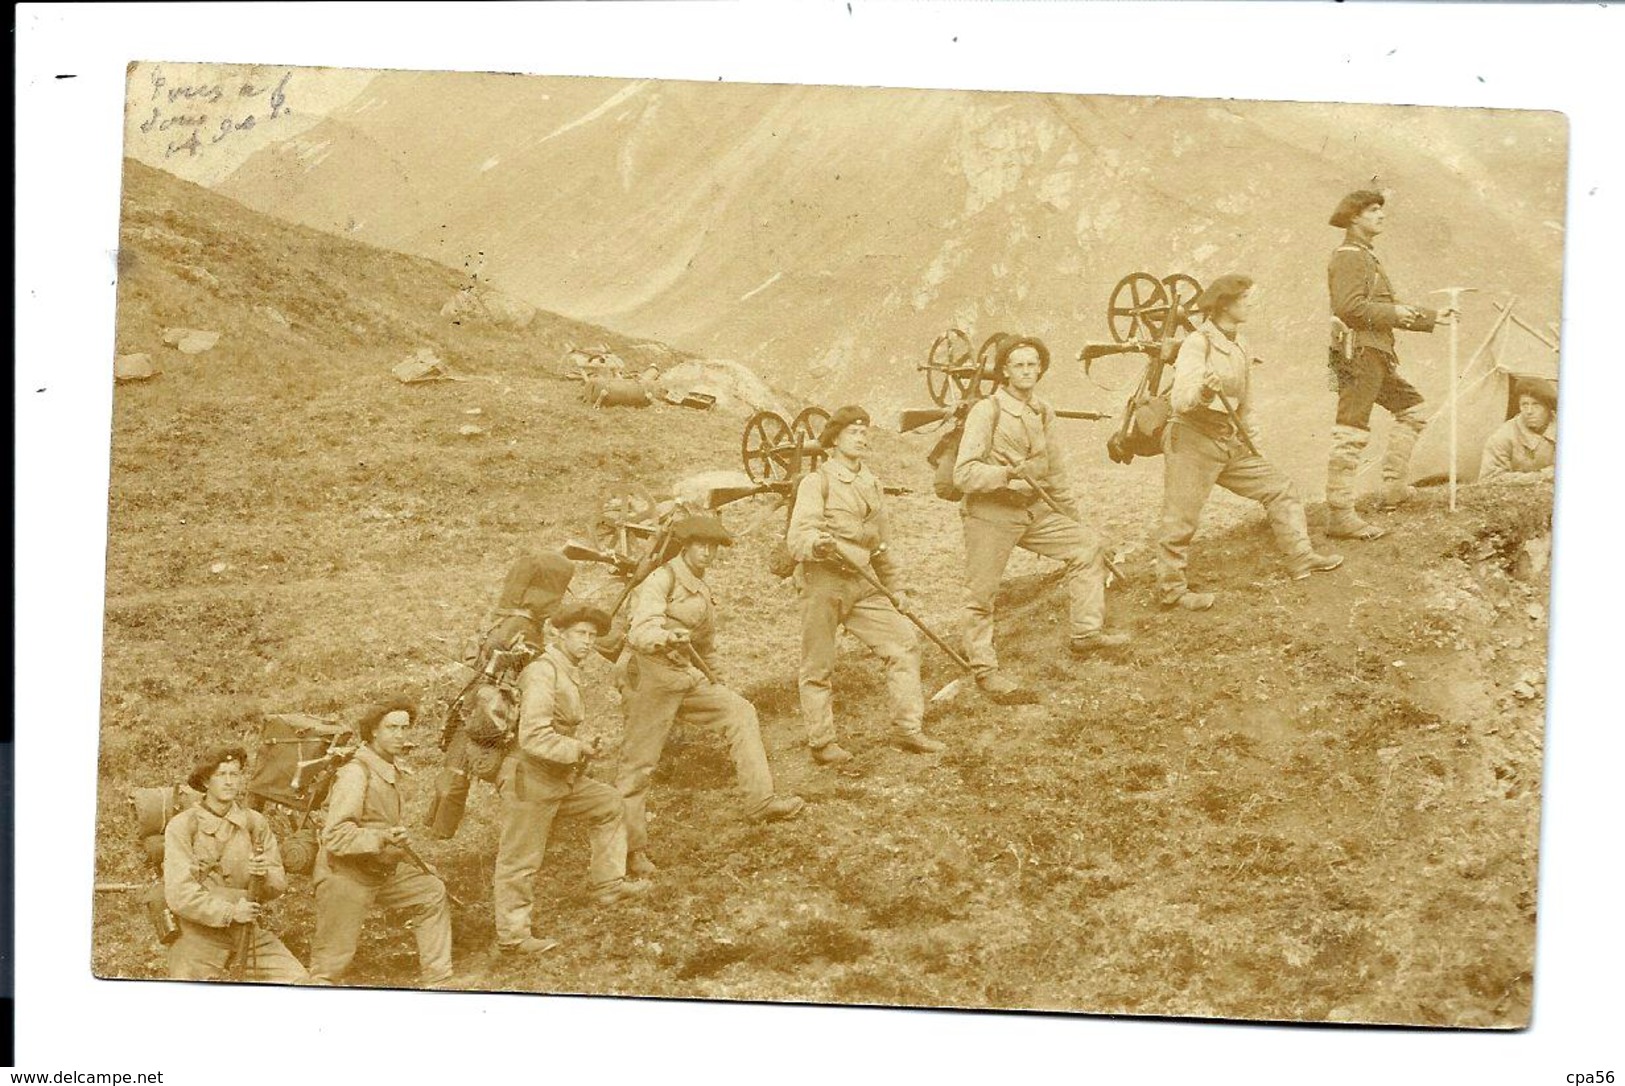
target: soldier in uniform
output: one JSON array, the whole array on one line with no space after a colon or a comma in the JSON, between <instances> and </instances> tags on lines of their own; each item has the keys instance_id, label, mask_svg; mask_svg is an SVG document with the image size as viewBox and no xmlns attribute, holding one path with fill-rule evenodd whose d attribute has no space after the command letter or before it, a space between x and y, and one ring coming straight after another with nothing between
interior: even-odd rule
<instances>
[{"instance_id":1,"label":"soldier in uniform","mask_svg":"<svg viewBox=\"0 0 1625 1086\"><path fill-rule=\"evenodd\" d=\"M1251 393L1252 359L1240 330L1253 308L1253 280L1232 273L1215 279L1197 302L1206 319L1180 344L1170 395L1172 415L1163 435L1165 488L1157 561L1158 588L1163 605L1198 611L1212 607L1214 594L1189 591L1186 578L1187 551L1199 524L1202 509L1214 484L1264 505L1277 545L1295 579L1305 579L1313 572L1334 570L1343 562L1341 556L1315 554L1310 542L1303 505L1290 481L1245 442L1259 443Z\"/></svg>"},{"instance_id":2,"label":"soldier in uniform","mask_svg":"<svg viewBox=\"0 0 1625 1086\"><path fill-rule=\"evenodd\" d=\"M1550 433L1556 407L1556 393L1543 382L1528 381L1520 385L1518 391L1518 413L1509 419L1490 436L1482 451L1478 482L1490 482L1527 484L1553 479L1555 472L1555 439Z\"/></svg>"},{"instance_id":3,"label":"soldier in uniform","mask_svg":"<svg viewBox=\"0 0 1625 1086\"><path fill-rule=\"evenodd\" d=\"M1054 431L1055 411L1034 392L1050 363L1047 347L1035 338L1008 338L995 354L995 366L1004 383L991 395L975 403L966 416L953 481L964 494L962 509L967 564L966 655L976 672L979 687L996 702L1007 703L1032 702L1037 698L999 671L993 643L994 600L1010 554L1016 546L1065 563L1064 585L1070 602L1070 650L1081 657L1130 640L1125 633L1104 631L1106 563L1100 538L1083 525ZM1052 509L1045 495L1063 511Z\"/></svg>"},{"instance_id":4,"label":"soldier in uniform","mask_svg":"<svg viewBox=\"0 0 1625 1086\"><path fill-rule=\"evenodd\" d=\"M620 683L626 720L617 788L625 800L628 835L628 871L635 875L653 874L657 867L647 855L646 801L649 782L673 725L679 721L717 728L726 736L749 817L763 822L793 817L804 806L800 796L776 796L755 707L716 678L714 647L714 604L704 577L720 546L732 545L732 539L716 516L687 516L673 524L672 538L680 550L677 556L651 573L631 595L626 660Z\"/></svg>"},{"instance_id":5,"label":"soldier in uniform","mask_svg":"<svg viewBox=\"0 0 1625 1086\"><path fill-rule=\"evenodd\" d=\"M946 745L922 734L924 703L920 675L921 659L915 630L886 597L853 567L869 567L877 579L900 598L907 598L901 568L889 551L889 532L881 484L863 462L869 448L870 416L861 406L841 407L821 430L819 441L832 455L799 485L788 530L788 549L797 562L803 608L802 647L798 690L812 758L824 765L848 761L852 755L838 744L832 708L831 677L835 663L837 633L843 626L884 661L896 745L912 753L937 753Z\"/></svg>"},{"instance_id":6,"label":"soldier in uniform","mask_svg":"<svg viewBox=\"0 0 1625 1086\"><path fill-rule=\"evenodd\" d=\"M1425 332L1456 318L1453 308L1439 311L1398 302L1386 273L1372 248L1375 237L1383 230L1386 214L1383 194L1362 189L1345 196L1329 219L1330 225L1347 230L1344 241L1331 255L1328 275L1332 314L1349 329L1350 350L1338 353L1334 366L1338 389L1338 403L1327 477L1328 536L1372 541L1386 535L1386 530L1363 520L1354 510L1355 474L1369 438L1370 415L1374 404L1389 411L1393 419L1382 464L1382 506L1393 507L1407 496L1406 476L1411 454L1428 417L1420 393L1397 373L1394 329Z\"/></svg>"},{"instance_id":7,"label":"soldier in uniform","mask_svg":"<svg viewBox=\"0 0 1625 1086\"><path fill-rule=\"evenodd\" d=\"M497 946L502 952L541 953L557 945L553 940L536 938L530 928L535 895L533 880L542 863L554 818L579 819L587 824L591 850L589 877L597 902L606 906L648 890L648 883L626 879L627 841L623 801L617 790L584 775L589 760L599 752L599 739L588 742L576 734L584 718L580 666L609 627L611 618L598 607L582 604L567 607L552 620L558 637L519 676L520 703L517 742L504 760L499 781L502 809L493 891Z\"/></svg>"},{"instance_id":8,"label":"soldier in uniform","mask_svg":"<svg viewBox=\"0 0 1625 1086\"><path fill-rule=\"evenodd\" d=\"M239 966L243 979L279 983L305 982L307 972L275 935L258 924L262 902L281 895L288 885L276 838L265 816L238 804L248 758L242 747L228 746L209 750L198 760L187 781L192 790L204 793L201 801L171 817L164 831L164 901L176 918L179 934L169 949L169 975L176 979L223 979ZM251 878L259 883L259 893L249 895ZM233 958L240 941L245 960Z\"/></svg>"},{"instance_id":9,"label":"soldier in uniform","mask_svg":"<svg viewBox=\"0 0 1625 1086\"><path fill-rule=\"evenodd\" d=\"M342 976L354 957L365 918L373 905L408 914L417 945L422 984L442 984L452 977L451 917L446 886L439 876L409 861L410 842L403 821L405 806L396 759L404 751L417 709L410 703L400 699L373 707L362 717L357 730L364 745L336 772L327 802L326 816L314 872L316 926L311 949L311 979L328 984Z\"/></svg>"},{"instance_id":10,"label":"soldier in uniform","mask_svg":"<svg viewBox=\"0 0 1625 1086\"><path fill-rule=\"evenodd\" d=\"M572 579L574 565L561 553L550 551L518 558L504 580L495 611L496 624L484 638L471 665L477 674L455 704L441 744L445 754L435 782L435 791L424 818L424 826L435 836L445 840L454 836L463 817L471 785L471 772L478 773L480 763L501 754L478 743L464 722L481 714L504 719L508 709L501 702L500 683L512 682L525 665L542 651L544 624L561 603ZM496 739L481 732L477 739ZM495 732L508 730L495 727L484 731Z\"/></svg>"}]
</instances>

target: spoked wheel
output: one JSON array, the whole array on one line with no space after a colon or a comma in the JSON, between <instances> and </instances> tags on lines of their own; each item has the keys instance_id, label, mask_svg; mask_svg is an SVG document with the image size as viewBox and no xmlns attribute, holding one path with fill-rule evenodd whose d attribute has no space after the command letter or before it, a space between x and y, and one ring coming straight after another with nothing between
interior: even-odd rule
<instances>
[{"instance_id":1,"label":"spoked wheel","mask_svg":"<svg viewBox=\"0 0 1625 1086\"><path fill-rule=\"evenodd\" d=\"M599 511L591 531L594 543L602 550L609 550L635 558L658 531L659 506L645 488L632 483L621 483L606 494L599 504Z\"/></svg>"},{"instance_id":2,"label":"spoked wheel","mask_svg":"<svg viewBox=\"0 0 1625 1086\"><path fill-rule=\"evenodd\" d=\"M1187 335L1195 331L1196 303L1203 290L1203 285L1193 277L1184 273L1176 273L1161 280L1168 297L1172 302L1172 313L1171 332L1177 335ZM1164 337L1168 330L1158 328Z\"/></svg>"},{"instance_id":3,"label":"spoked wheel","mask_svg":"<svg viewBox=\"0 0 1625 1086\"><path fill-rule=\"evenodd\" d=\"M977 352L976 366L970 373L956 383L962 399L975 400L991 395L1003 382L996 368L997 355L1002 346L1013 337L1010 333L1001 332L989 337Z\"/></svg>"},{"instance_id":4,"label":"spoked wheel","mask_svg":"<svg viewBox=\"0 0 1625 1086\"><path fill-rule=\"evenodd\" d=\"M1168 294L1162 281L1147 272L1134 272L1119 281L1111 293L1108 308L1108 326L1115 341L1121 343L1134 339L1153 340L1158 338L1167 314Z\"/></svg>"},{"instance_id":5,"label":"spoked wheel","mask_svg":"<svg viewBox=\"0 0 1625 1086\"><path fill-rule=\"evenodd\" d=\"M787 480L790 474L789 459L796 444L790 423L774 411L762 410L753 415L746 423L742 441L742 454L746 475L754 483L759 484Z\"/></svg>"},{"instance_id":6,"label":"spoked wheel","mask_svg":"<svg viewBox=\"0 0 1625 1086\"><path fill-rule=\"evenodd\" d=\"M952 328L938 337L931 348L924 368L928 392L933 402L944 407L948 401L950 389L956 387L955 374L974 374L971 342L967 334L958 328Z\"/></svg>"},{"instance_id":7,"label":"spoked wheel","mask_svg":"<svg viewBox=\"0 0 1625 1086\"><path fill-rule=\"evenodd\" d=\"M791 437L798 451L792 453L790 468L794 474L798 466L795 461L799 459L799 471L804 472L816 469L828 455L826 450L818 443L818 439L830 418L830 413L821 407L809 406L801 411L791 423Z\"/></svg>"}]
</instances>

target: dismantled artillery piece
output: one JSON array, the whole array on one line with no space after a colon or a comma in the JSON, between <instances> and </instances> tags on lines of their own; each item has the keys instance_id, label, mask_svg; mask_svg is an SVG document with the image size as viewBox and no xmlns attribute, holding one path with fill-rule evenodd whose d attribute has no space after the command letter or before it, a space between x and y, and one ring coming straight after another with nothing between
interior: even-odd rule
<instances>
[{"instance_id":1,"label":"dismantled artillery piece","mask_svg":"<svg viewBox=\"0 0 1625 1086\"><path fill-rule=\"evenodd\" d=\"M594 350L573 348L567 352L560 366L564 379L582 381L584 401L596 408L623 407L640 408L650 406L658 402L700 410L708 410L716 405L716 396L705 393L690 391L679 395L663 387L660 367L650 364L636 374L631 374L625 361L605 347Z\"/></svg>"},{"instance_id":2,"label":"dismantled artillery piece","mask_svg":"<svg viewBox=\"0 0 1625 1086\"><path fill-rule=\"evenodd\" d=\"M1138 456L1160 455L1162 434L1171 414L1169 390L1162 381L1167 367L1173 362L1183 338L1195 330L1195 302L1202 292L1203 284L1185 273L1176 273L1160 279L1146 272L1134 272L1120 280L1112 291L1106 310L1111 342L1087 342L1077 355L1087 377L1099 387L1118 392L1129 382L1109 379L1095 363L1102 358L1132 354L1144 355L1145 360L1127 400L1119 427L1107 440L1107 450L1111 461L1125 465Z\"/></svg>"}]
</instances>

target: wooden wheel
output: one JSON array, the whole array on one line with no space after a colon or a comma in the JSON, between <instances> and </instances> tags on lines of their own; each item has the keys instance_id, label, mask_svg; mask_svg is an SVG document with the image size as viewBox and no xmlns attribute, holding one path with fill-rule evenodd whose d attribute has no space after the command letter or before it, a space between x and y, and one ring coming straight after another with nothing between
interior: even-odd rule
<instances>
[{"instance_id":1,"label":"wooden wheel","mask_svg":"<svg viewBox=\"0 0 1625 1086\"><path fill-rule=\"evenodd\" d=\"M1002 375L996 370L996 357L999 350L1007 340L1013 338L1010 333L1000 332L986 339L977 353L976 366L961 378L956 378L955 384L961 399L976 400L992 394L1002 383Z\"/></svg>"},{"instance_id":2,"label":"wooden wheel","mask_svg":"<svg viewBox=\"0 0 1625 1086\"><path fill-rule=\"evenodd\" d=\"M623 482L607 492L599 504L597 517L592 526L591 533L595 545L602 550L609 550L636 559L658 530L660 511L656 502L645 488L636 484Z\"/></svg>"},{"instance_id":3,"label":"wooden wheel","mask_svg":"<svg viewBox=\"0 0 1625 1086\"><path fill-rule=\"evenodd\" d=\"M1156 340L1160 334L1167 314L1168 294L1162 281L1147 272L1133 272L1119 281L1111 293L1108 308L1108 325L1114 340L1120 343L1133 339Z\"/></svg>"},{"instance_id":4,"label":"wooden wheel","mask_svg":"<svg viewBox=\"0 0 1625 1086\"><path fill-rule=\"evenodd\" d=\"M924 367L928 392L933 402L940 406L946 406L950 389L956 386L953 378L956 373L974 372L971 343L967 334L958 328L952 328L940 335L933 344Z\"/></svg>"},{"instance_id":5,"label":"wooden wheel","mask_svg":"<svg viewBox=\"0 0 1625 1086\"><path fill-rule=\"evenodd\" d=\"M1203 290L1203 285L1192 276L1182 273L1176 273L1165 278L1161 281L1172 303L1171 311L1173 318L1168 327L1159 329L1159 338L1165 337L1171 331L1177 335L1186 335L1195 331L1196 302Z\"/></svg>"},{"instance_id":6,"label":"wooden wheel","mask_svg":"<svg viewBox=\"0 0 1625 1086\"><path fill-rule=\"evenodd\" d=\"M742 453L745 473L753 483L760 484L788 479L790 472L789 459L796 445L790 424L774 411L762 410L753 415L745 425L742 441Z\"/></svg>"},{"instance_id":7,"label":"wooden wheel","mask_svg":"<svg viewBox=\"0 0 1625 1086\"><path fill-rule=\"evenodd\" d=\"M817 441L830 417L830 413L821 407L809 406L801 411L791 423L791 438L795 445L789 466L791 474L802 473L816 469L827 457L828 453Z\"/></svg>"},{"instance_id":8,"label":"wooden wheel","mask_svg":"<svg viewBox=\"0 0 1625 1086\"><path fill-rule=\"evenodd\" d=\"M791 423L791 432L794 437L816 442L831 416L827 410L817 406L809 406L801 411Z\"/></svg>"}]
</instances>

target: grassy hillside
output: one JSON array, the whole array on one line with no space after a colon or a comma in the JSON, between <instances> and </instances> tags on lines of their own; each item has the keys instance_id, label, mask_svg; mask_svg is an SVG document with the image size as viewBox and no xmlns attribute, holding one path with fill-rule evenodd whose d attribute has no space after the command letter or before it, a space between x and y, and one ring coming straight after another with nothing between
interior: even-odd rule
<instances>
[{"instance_id":1,"label":"grassy hillside","mask_svg":"<svg viewBox=\"0 0 1625 1086\"><path fill-rule=\"evenodd\" d=\"M610 911L594 907L583 886L587 845L578 827L561 827L540 882L539 925L564 945L534 964L503 963L490 954L494 792L481 784L457 841L423 846L470 907L456 918L458 967L475 988L1505 1026L1527 1021L1533 948L1546 578L1524 543L1549 538L1550 489L1469 493L1453 518L1431 501L1396 519L1396 536L1352 550L1345 570L1301 584L1281 576L1256 509L1217 499L1193 560L1196 583L1222 592L1220 608L1196 617L1157 610L1142 549L1111 599L1112 621L1138 635L1118 658L1077 665L1063 653L1064 607L1049 566L1020 556L1003 597L999 649L1013 671L1045 692L1043 706L998 709L969 692L933 709L927 727L952 745L941 757L909 757L886 747L881 674L849 641L836 678L842 740L859 756L848 772L813 768L804 752L792 676L797 640L793 592L764 571L776 516L764 499L725 512L740 540L715 571L726 676L757 704L780 787L810 800L800 821L758 828L739 819L725 750L717 736L677 731L651 793L653 847L663 870L648 898ZM119 388L115 404L97 873L102 879L138 879L145 872L122 803L129 786L179 780L192 749L251 729L266 711L353 714L369 697L404 690L431 709L412 765L420 810L433 762L434 718L463 679L444 656L479 625L512 556L577 532L600 492L625 475L657 488L687 472L737 461L737 420L685 412L597 414L575 402L576 388L537 373L534 357L579 330L543 314L525 335L443 326L436 314L455 272L276 223L134 165L128 169L119 349L151 349L153 330L176 322L225 332L208 355L164 355L162 378ZM933 623L956 627L961 553L955 508L919 492L896 501L897 542ZM1079 474L1089 513L1115 543L1137 543L1160 499L1158 461L1111 468L1088 457ZM93 962L100 975L161 976L164 960L128 898L99 896ZM358 983L407 984L414 974L410 936L375 920L363 948ZM423 341L482 381L405 388L385 369ZM588 728L610 744L594 774L611 780L623 724L595 661ZM922 439L883 440L875 464L886 480L926 488ZM311 889L302 878L275 912L289 947L303 957L311 931ZM258 304L297 318L292 334L256 325ZM942 656L927 650L928 688L953 677ZM182 265L205 267L222 289L200 294ZM1078 448L1093 447L1099 432L1071 423Z\"/></svg>"}]
</instances>

